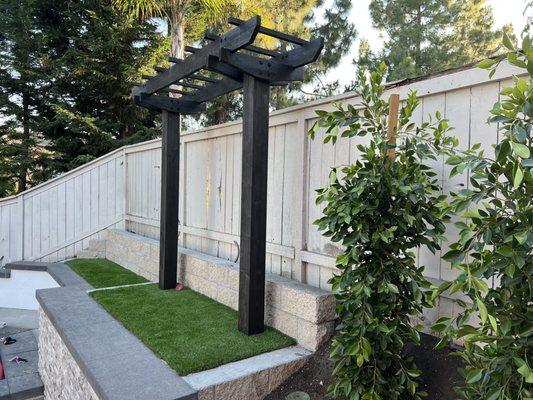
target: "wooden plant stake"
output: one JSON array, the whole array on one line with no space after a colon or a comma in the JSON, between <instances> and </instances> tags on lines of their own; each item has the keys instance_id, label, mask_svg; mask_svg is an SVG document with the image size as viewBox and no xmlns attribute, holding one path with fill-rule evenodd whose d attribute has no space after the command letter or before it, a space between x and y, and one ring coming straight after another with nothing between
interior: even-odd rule
<instances>
[{"instance_id":1,"label":"wooden plant stake","mask_svg":"<svg viewBox=\"0 0 533 400\"><path fill-rule=\"evenodd\" d=\"M398 125L399 107L399 101L400 99L399 94L391 94L389 100L389 111L387 127L387 144L391 146L396 144L396 130ZM391 165L394 160L396 152L394 147L390 147L387 151L387 157L386 166L387 168Z\"/></svg>"}]
</instances>

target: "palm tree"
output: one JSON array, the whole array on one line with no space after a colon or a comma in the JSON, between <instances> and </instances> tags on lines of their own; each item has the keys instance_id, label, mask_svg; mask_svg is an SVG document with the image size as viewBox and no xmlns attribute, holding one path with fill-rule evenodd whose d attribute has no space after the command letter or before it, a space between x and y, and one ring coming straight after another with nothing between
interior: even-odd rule
<instances>
[{"instance_id":1,"label":"palm tree","mask_svg":"<svg viewBox=\"0 0 533 400\"><path fill-rule=\"evenodd\" d=\"M170 55L177 58L183 58L184 52L184 21L186 10L191 6L192 0L113 0L113 3L120 9L137 18L145 20L155 18L164 18L167 22L169 34L171 38L171 42Z\"/></svg>"},{"instance_id":2,"label":"palm tree","mask_svg":"<svg viewBox=\"0 0 533 400\"><path fill-rule=\"evenodd\" d=\"M167 23L170 40L170 56L180 59L184 58L185 38L185 25L187 24L188 39L192 41L201 38L207 27L221 28L229 16L248 17L255 15L267 15L266 10L259 6L259 2L251 0L113 0L114 4L120 9L137 18L145 20L155 18L163 18Z\"/></svg>"}]
</instances>

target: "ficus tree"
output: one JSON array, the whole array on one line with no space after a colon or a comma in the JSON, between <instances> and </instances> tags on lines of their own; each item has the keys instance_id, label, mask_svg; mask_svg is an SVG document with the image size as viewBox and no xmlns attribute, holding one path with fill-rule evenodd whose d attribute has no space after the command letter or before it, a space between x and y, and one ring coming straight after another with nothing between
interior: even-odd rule
<instances>
[{"instance_id":1,"label":"ficus tree","mask_svg":"<svg viewBox=\"0 0 533 400\"><path fill-rule=\"evenodd\" d=\"M335 292L337 323L331 350L335 381L328 390L333 399L371 400L419 399L425 395L418 380L420 373L411 359L402 352L406 343L419 343L419 326L414 325L412 318L420 314L423 308L431 306L431 297L424 291L431 285L423 276L424 266L418 265L415 256L416 249L424 245L433 251L437 250L445 229L441 190L436 174L427 164L437 156L433 145L446 141L449 124L437 114L433 120L417 126L410 120L419 102L415 93L411 92L400 110L397 128L393 132L396 138L395 145L387 139L389 105L384 96L384 79L386 68L383 63L377 70L369 74L361 71L359 91L362 108L337 104L333 112L317 111L319 118L310 131L311 138L319 129L325 129L324 142L335 143L339 137L364 137L363 144L356 145L360 156L353 164L331 169L328 186L317 190L317 203L325 203L323 214L315 223L325 236L342 245L343 250L336 260L337 272L330 281ZM391 157L391 148L395 148L395 157Z\"/></svg>"},{"instance_id":2,"label":"ficus tree","mask_svg":"<svg viewBox=\"0 0 533 400\"><path fill-rule=\"evenodd\" d=\"M479 145L473 145L467 152L458 152L453 149L447 151L447 164L452 165L451 175L470 170L469 186L450 196L449 205L451 211L461 218L456 224L460 231L459 239L450 245L451 250L444 255L460 273L456 280L441 285L434 293L435 297L447 290L452 293L463 292L470 301L459 301L464 310L456 317L441 317L432 329L444 335L441 345L445 345L448 339L464 340L464 350L458 353L464 365L465 384L457 389L463 399L510 400L533 399L533 250L533 146L532 133L533 111L533 50L531 34L525 31L521 49L516 49L506 36L504 43L508 50L507 61L523 69L523 74L513 77L513 86L502 88L500 98L491 111L489 122L499 126L499 142L494 148L494 155L485 154ZM479 63L480 67L490 70L492 75L501 59L489 59Z\"/></svg>"}]
</instances>

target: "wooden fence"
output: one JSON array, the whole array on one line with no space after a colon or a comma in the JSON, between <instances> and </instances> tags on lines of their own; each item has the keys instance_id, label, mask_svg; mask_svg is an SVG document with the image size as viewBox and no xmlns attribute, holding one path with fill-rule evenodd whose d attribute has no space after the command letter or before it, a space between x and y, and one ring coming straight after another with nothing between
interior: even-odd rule
<instances>
[{"instance_id":1,"label":"wooden fence","mask_svg":"<svg viewBox=\"0 0 533 400\"><path fill-rule=\"evenodd\" d=\"M19 195L0 200L0 257L4 256L4 262L21 259L55 261L71 257L87 245L89 239L99 237L106 228L118 227L157 239L159 231L161 140L153 140L117 150L101 158ZM328 288L327 282L335 268L335 256L340 250L316 230L312 222L321 215L322 207L315 205L315 189L324 185L331 167L352 162L358 157L356 145L360 138L342 139L334 146L322 143L322 131L313 142L305 134L314 122L316 109L331 110L333 101L358 105L358 98L350 93L273 112L270 119L268 178L267 271L323 288ZM237 121L184 134L182 138L180 168L180 242L182 246L230 260L236 260L238 256L241 170L241 122ZM403 100L410 90L416 90L422 102L414 118L419 122L438 111L451 121L463 149L479 141L489 153L498 139L497 126L486 126L488 111L499 98L500 87L511 84L512 74L520 72L513 67L503 63L491 81L485 71L472 68L461 69L390 87L385 95L398 92ZM418 259L426 268L427 276L438 281L450 279L454 273L440 257L421 248ZM441 178L445 191L467 183L466 175L447 179L449 169L441 159L433 165ZM453 238L455 231L451 225L447 236Z\"/></svg>"}]
</instances>

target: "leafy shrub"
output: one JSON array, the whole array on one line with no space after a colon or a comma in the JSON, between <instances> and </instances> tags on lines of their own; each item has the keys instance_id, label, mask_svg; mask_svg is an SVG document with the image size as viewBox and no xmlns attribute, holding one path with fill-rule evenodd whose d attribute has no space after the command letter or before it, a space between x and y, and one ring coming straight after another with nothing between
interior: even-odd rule
<instances>
[{"instance_id":1,"label":"leafy shrub","mask_svg":"<svg viewBox=\"0 0 533 400\"><path fill-rule=\"evenodd\" d=\"M320 230L334 242L340 242L345 249L336 259L338 273L329 281L336 292L338 322L331 353L336 381L329 389L329 393L334 399L371 400L419 399L425 395L416 379L420 374L413 362L401 352L407 342L419 343L418 327L412 324L411 318L420 314L423 308L431 306L431 299L423 290L431 285L423 276L424 267L416 264L414 250L424 245L433 251L437 250L444 231L441 189L436 175L426 163L436 158L433 142L440 144L449 128L447 122L436 115L436 120L417 127L409 120L419 103L415 93L410 93L400 113L397 131L396 157L392 161L387 155L392 146L387 143L387 130L388 102L382 99L384 93L383 78L387 68L381 64L380 69L369 74L360 73L360 95L362 99L362 111L350 106L337 105L334 112L317 111L319 119L310 131L312 139L319 128L327 128L323 142L336 142L339 137L362 136L368 143L357 145L360 155L354 164L332 169L327 187L318 190L317 203L326 202L323 217L315 222Z\"/></svg>"},{"instance_id":2,"label":"leafy shrub","mask_svg":"<svg viewBox=\"0 0 533 400\"><path fill-rule=\"evenodd\" d=\"M463 291L472 302L459 302L465 309L457 318L442 317L433 329L444 334L442 345L449 339L464 339L464 351L459 353L464 364L465 385L457 389L464 399L509 400L533 399L533 360L531 352L533 341L533 259L532 255L533 241L533 145L531 136L533 115L533 49L530 36L525 35L522 51L515 50L507 37L503 43L511 51L506 58L512 64L524 69L525 77L514 77L514 86L501 89L501 99L491 111L490 123L499 124L500 140L495 149L495 159L490 159L477 144L466 152L448 151L447 164L452 165L451 175L470 169L469 187L451 195L450 209L463 219L455 224L460 230L460 238L443 257L461 272L457 279L443 285L434 293L435 297L448 289L451 293ZM479 63L480 67L490 69L492 75L500 60L490 59ZM479 325L470 322L476 313L480 317Z\"/></svg>"}]
</instances>

